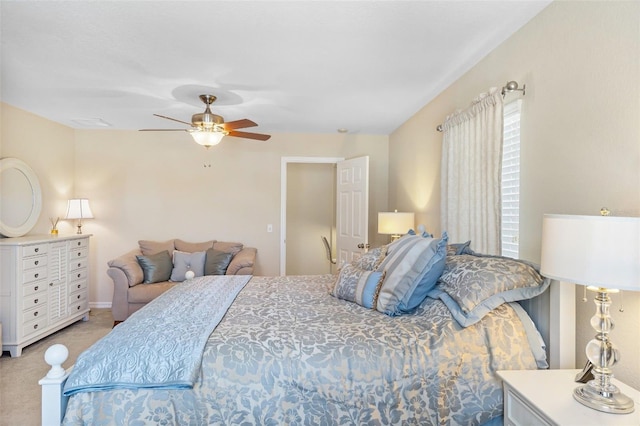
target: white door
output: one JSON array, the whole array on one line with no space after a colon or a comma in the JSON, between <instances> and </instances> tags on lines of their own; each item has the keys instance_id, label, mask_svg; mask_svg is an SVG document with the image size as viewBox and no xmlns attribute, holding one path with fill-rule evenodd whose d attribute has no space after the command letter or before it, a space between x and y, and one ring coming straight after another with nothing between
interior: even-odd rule
<instances>
[{"instance_id":1,"label":"white door","mask_svg":"<svg viewBox=\"0 0 640 426\"><path fill-rule=\"evenodd\" d=\"M337 169L336 231L336 253L338 267L357 258L364 252L364 248L368 246L368 207L369 157L366 156L337 162Z\"/></svg>"}]
</instances>

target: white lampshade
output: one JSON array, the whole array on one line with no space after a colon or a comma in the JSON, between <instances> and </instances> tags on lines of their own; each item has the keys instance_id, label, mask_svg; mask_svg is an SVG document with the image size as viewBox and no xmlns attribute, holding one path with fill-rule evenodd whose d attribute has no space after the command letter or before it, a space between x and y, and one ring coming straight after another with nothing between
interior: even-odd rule
<instances>
[{"instance_id":1,"label":"white lampshade","mask_svg":"<svg viewBox=\"0 0 640 426\"><path fill-rule=\"evenodd\" d=\"M92 212L90 208L88 199L68 199L67 211L64 219L80 219L93 218Z\"/></svg>"},{"instance_id":2,"label":"white lampshade","mask_svg":"<svg viewBox=\"0 0 640 426\"><path fill-rule=\"evenodd\" d=\"M222 139L226 133L212 130L194 130L189 132L195 141L195 142L208 148L212 146L217 145Z\"/></svg>"},{"instance_id":3,"label":"white lampshade","mask_svg":"<svg viewBox=\"0 0 640 426\"><path fill-rule=\"evenodd\" d=\"M410 229L414 228L415 220L415 214L406 212L378 212L378 233L382 234L399 235L407 233Z\"/></svg>"},{"instance_id":4,"label":"white lampshade","mask_svg":"<svg viewBox=\"0 0 640 426\"><path fill-rule=\"evenodd\" d=\"M541 264L541 274L550 278L572 283L604 288L623 290L640 291L640 218L632 217L555 215L545 214L543 221Z\"/></svg>"}]
</instances>

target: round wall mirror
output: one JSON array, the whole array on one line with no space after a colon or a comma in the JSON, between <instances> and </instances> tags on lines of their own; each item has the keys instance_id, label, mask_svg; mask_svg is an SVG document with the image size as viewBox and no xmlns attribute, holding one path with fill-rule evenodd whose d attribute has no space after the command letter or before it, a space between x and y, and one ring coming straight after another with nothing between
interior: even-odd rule
<instances>
[{"instance_id":1,"label":"round wall mirror","mask_svg":"<svg viewBox=\"0 0 640 426\"><path fill-rule=\"evenodd\" d=\"M41 188L37 177L33 170L24 162L15 158L2 158L0 162L0 234L6 237L19 237L25 235L34 227L38 220L42 209L42 199Z\"/></svg>"}]
</instances>

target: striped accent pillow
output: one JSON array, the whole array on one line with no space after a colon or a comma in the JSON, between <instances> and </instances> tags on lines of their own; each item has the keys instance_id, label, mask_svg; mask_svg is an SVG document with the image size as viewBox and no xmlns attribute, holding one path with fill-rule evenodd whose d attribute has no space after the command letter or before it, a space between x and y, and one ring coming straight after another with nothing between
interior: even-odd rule
<instances>
[{"instance_id":1,"label":"striped accent pillow","mask_svg":"<svg viewBox=\"0 0 640 426\"><path fill-rule=\"evenodd\" d=\"M384 276L384 272L376 271L368 271L357 267L350 263L342 267L331 295L337 298L356 303L364 307L371 309L375 309L379 288Z\"/></svg>"},{"instance_id":2,"label":"striped accent pillow","mask_svg":"<svg viewBox=\"0 0 640 426\"><path fill-rule=\"evenodd\" d=\"M442 238L438 239L416 235L406 235L388 246L387 255L377 270L386 273L378 297L376 308L379 311L389 315L398 315L410 312L420 305L430 290L435 286L438 279L444 270L446 254L447 234L443 233Z\"/></svg>"}]
</instances>

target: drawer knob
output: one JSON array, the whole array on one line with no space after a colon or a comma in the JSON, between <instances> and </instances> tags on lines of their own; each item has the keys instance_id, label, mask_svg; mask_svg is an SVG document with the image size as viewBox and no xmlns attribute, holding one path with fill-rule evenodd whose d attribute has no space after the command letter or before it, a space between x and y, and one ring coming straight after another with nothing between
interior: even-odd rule
<instances>
[{"instance_id":1,"label":"drawer knob","mask_svg":"<svg viewBox=\"0 0 640 426\"><path fill-rule=\"evenodd\" d=\"M81 256L81 253L79 252L78 251L77 256Z\"/></svg>"},{"instance_id":2,"label":"drawer knob","mask_svg":"<svg viewBox=\"0 0 640 426\"><path fill-rule=\"evenodd\" d=\"M39 248L35 248L34 252L37 252L35 253L39 252Z\"/></svg>"},{"instance_id":3,"label":"drawer knob","mask_svg":"<svg viewBox=\"0 0 640 426\"><path fill-rule=\"evenodd\" d=\"M39 300L40 299L34 299L34 304L37 304Z\"/></svg>"},{"instance_id":4,"label":"drawer knob","mask_svg":"<svg viewBox=\"0 0 640 426\"><path fill-rule=\"evenodd\" d=\"M38 328L38 324L35 324L33 327L34 330Z\"/></svg>"},{"instance_id":5,"label":"drawer knob","mask_svg":"<svg viewBox=\"0 0 640 426\"><path fill-rule=\"evenodd\" d=\"M81 263L78 263L77 266L80 267L81 265Z\"/></svg>"},{"instance_id":6,"label":"drawer knob","mask_svg":"<svg viewBox=\"0 0 640 426\"><path fill-rule=\"evenodd\" d=\"M34 291L37 291L39 287L40 286L35 286L34 289Z\"/></svg>"},{"instance_id":7,"label":"drawer knob","mask_svg":"<svg viewBox=\"0 0 640 426\"><path fill-rule=\"evenodd\" d=\"M49 285L49 286L53 286L53 282L52 281Z\"/></svg>"},{"instance_id":8,"label":"drawer knob","mask_svg":"<svg viewBox=\"0 0 640 426\"><path fill-rule=\"evenodd\" d=\"M77 245L80 246L81 244L80 240L79 242L78 240Z\"/></svg>"},{"instance_id":9,"label":"drawer knob","mask_svg":"<svg viewBox=\"0 0 640 426\"><path fill-rule=\"evenodd\" d=\"M79 274L78 272L77 277L80 278L81 276L80 272Z\"/></svg>"},{"instance_id":10,"label":"drawer knob","mask_svg":"<svg viewBox=\"0 0 640 426\"><path fill-rule=\"evenodd\" d=\"M35 275L34 273L34 278L38 278L39 274L40 273L36 273Z\"/></svg>"},{"instance_id":11,"label":"drawer knob","mask_svg":"<svg viewBox=\"0 0 640 426\"><path fill-rule=\"evenodd\" d=\"M81 287L80 283L79 285L78 283L77 288L80 289Z\"/></svg>"},{"instance_id":12,"label":"drawer knob","mask_svg":"<svg viewBox=\"0 0 640 426\"><path fill-rule=\"evenodd\" d=\"M39 263L39 261L37 260L33 263L37 266Z\"/></svg>"},{"instance_id":13,"label":"drawer knob","mask_svg":"<svg viewBox=\"0 0 640 426\"><path fill-rule=\"evenodd\" d=\"M35 311L33 315L36 316L38 316L38 311Z\"/></svg>"},{"instance_id":14,"label":"drawer knob","mask_svg":"<svg viewBox=\"0 0 640 426\"><path fill-rule=\"evenodd\" d=\"M79 306L78 305L77 310L80 310L81 308L81 306Z\"/></svg>"},{"instance_id":15,"label":"drawer knob","mask_svg":"<svg viewBox=\"0 0 640 426\"><path fill-rule=\"evenodd\" d=\"M78 301L81 297L79 294L77 297Z\"/></svg>"}]
</instances>

